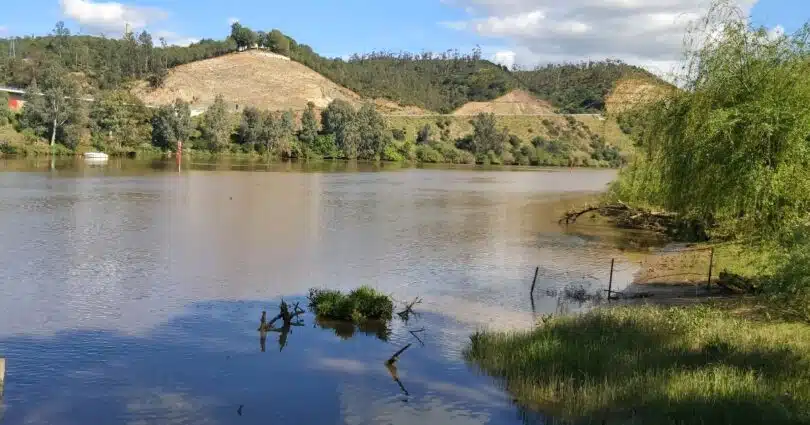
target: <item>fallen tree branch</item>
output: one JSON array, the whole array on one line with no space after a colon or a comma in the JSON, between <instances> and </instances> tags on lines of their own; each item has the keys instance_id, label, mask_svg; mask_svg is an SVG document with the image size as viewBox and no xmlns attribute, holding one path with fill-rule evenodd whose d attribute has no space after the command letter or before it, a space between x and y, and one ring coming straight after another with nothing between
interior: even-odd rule
<instances>
[{"instance_id":1,"label":"fallen tree branch","mask_svg":"<svg viewBox=\"0 0 810 425\"><path fill-rule=\"evenodd\" d=\"M406 305L405 309L402 311L397 313L403 320L407 320L410 314L415 312L413 310L414 305L419 304L422 302L421 298L417 297L414 300L407 304Z\"/></svg>"},{"instance_id":2,"label":"fallen tree branch","mask_svg":"<svg viewBox=\"0 0 810 425\"><path fill-rule=\"evenodd\" d=\"M425 345L424 343L418 335L416 335L417 332L421 332L425 331L425 328L421 328L423 329L415 330L409 330L409 332L412 336L418 340L420 344L424 347Z\"/></svg>"},{"instance_id":3,"label":"fallen tree branch","mask_svg":"<svg viewBox=\"0 0 810 425\"><path fill-rule=\"evenodd\" d=\"M399 356L413 344L409 343L401 349L399 350L395 353L387 360L386 364L391 365L393 365L397 361Z\"/></svg>"}]
</instances>

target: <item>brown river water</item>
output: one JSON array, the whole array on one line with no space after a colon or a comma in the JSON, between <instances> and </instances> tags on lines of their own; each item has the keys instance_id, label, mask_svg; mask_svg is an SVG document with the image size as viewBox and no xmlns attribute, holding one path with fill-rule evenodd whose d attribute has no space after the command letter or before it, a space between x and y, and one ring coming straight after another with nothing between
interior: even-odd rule
<instances>
[{"instance_id":1,"label":"brown river water","mask_svg":"<svg viewBox=\"0 0 810 425\"><path fill-rule=\"evenodd\" d=\"M578 234L557 224L560 213L603 190L616 173L612 170L554 169L402 168L398 166L338 163L313 166L225 161L213 162L113 159L98 165L80 160L0 159L0 355L8 361L0 423L96 424L504 424L543 423L543 418L515 405L496 380L482 375L463 361L462 351L476 329L526 329L539 314L588 308L543 295L548 289L580 284L596 292L606 288L611 257L617 259L616 287L629 284L634 268L620 253L635 238L614 230ZM349 290L363 284L372 286L403 302L421 296L416 315L406 323L395 317L387 332L356 332L350 327L317 323L308 312L304 324L285 336L272 333L262 342L256 329L262 309L274 316L281 299L303 302L310 286ZM397 364L397 383L383 363L392 353L411 342ZM534 312L528 293L535 267L539 267ZM420 342L408 331L419 330Z\"/></svg>"}]
</instances>

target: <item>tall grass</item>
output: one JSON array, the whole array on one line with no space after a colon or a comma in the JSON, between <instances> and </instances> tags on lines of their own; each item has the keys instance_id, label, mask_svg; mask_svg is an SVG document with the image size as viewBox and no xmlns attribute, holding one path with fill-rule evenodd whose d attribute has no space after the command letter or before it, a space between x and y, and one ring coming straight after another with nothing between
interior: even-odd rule
<instances>
[{"instance_id":1,"label":"tall grass","mask_svg":"<svg viewBox=\"0 0 810 425\"><path fill-rule=\"evenodd\" d=\"M393 314L393 300L388 296L383 294L368 286L361 286L348 294L344 294L336 290L320 289L314 288L309 291L309 306L315 314L322 318L358 322L369 320L390 320Z\"/></svg>"},{"instance_id":2,"label":"tall grass","mask_svg":"<svg viewBox=\"0 0 810 425\"><path fill-rule=\"evenodd\" d=\"M473 335L464 356L489 374L503 379L506 387L523 404L551 415L560 423L585 424L779 424L810 423L810 328L807 324L746 319L728 309L717 306L687 307L621 307L597 310L578 317L554 318L529 333L501 333L479 332Z\"/></svg>"}]
</instances>

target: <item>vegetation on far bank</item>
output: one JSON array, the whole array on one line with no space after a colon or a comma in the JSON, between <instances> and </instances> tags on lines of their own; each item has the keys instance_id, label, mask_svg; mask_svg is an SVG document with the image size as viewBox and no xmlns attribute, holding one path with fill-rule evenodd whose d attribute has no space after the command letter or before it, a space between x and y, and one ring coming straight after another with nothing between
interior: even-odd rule
<instances>
[{"instance_id":1,"label":"vegetation on far bank","mask_svg":"<svg viewBox=\"0 0 810 425\"><path fill-rule=\"evenodd\" d=\"M810 325L788 321L764 321L743 317L728 306L699 305L688 307L622 307L599 309L580 316L552 318L530 333L475 333L464 355L487 373L502 379L506 387L521 403L550 415L561 423L581 424L784 424L807 423L810 417Z\"/></svg>"},{"instance_id":2,"label":"vegetation on far bank","mask_svg":"<svg viewBox=\"0 0 810 425\"><path fill-rule=\"evenodd\" d=\"M368 320L377 320L386 321L392 319L394 306L393 301L390 297L368 286L362 286L346 294L336 290L314 288L310 289L308 297L310 309L319 317L325 319L348 321L359 323Z\"/></svg>"},{"instance_id":3,"label":"vegetation on far bank","mask_svg":"<svg viewBox=\"0 0 810 425\"><path fill-rule=\"evenodd\" d=\"M98 150L113 154L144 152L173 152L182 141L183 148L219 154L262 155L284 159L353 159L431 163L588 166L619 166L626 162L626 153L607 143L602 136L572 117L556 119L535 117L538 132L530 139L524 140L500 125L493 114L480 114L464 122L466 132L451 131L452 126L458 127L458 120L440 116L424 123L419 128L391 127L388 120L370 102L357 109L347 101L335 100L319 113L312 102L298 118L293 111L272 112L249 107L234 115L221 97L202 115L192 118L189 104L180 100L154 110L146 107L137 97L125 91L109 91L92 103L80 101L76 83L60 67L46 69L41 86L42 96L29 95L20 115L12 114L4 107L0 107L6 126L0 136L0 153L23 155L47 152L45 141L60 145L58 152Z\"/></svg>"}]
</instances>

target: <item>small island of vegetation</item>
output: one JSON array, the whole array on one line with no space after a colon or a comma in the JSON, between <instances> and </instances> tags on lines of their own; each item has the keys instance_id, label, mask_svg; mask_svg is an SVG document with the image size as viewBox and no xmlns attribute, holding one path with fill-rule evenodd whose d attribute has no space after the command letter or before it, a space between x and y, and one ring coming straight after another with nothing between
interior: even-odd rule
<instances>
[{"instance_id":1,"label":"small island of vegetation","mask_svg":"<svg viewBox=\"0 0 810 425\"><path fill-rule=\"evenodd\" d=\"M379 292L368 286L362 286L346 294L336 290L314 288L310 289L308 297L310 309L320 318L347 321L358 323L370 320L387 321L391 319L393 315L394 305L393 300L388 296Z\"/></svg>"}]
</instances>

